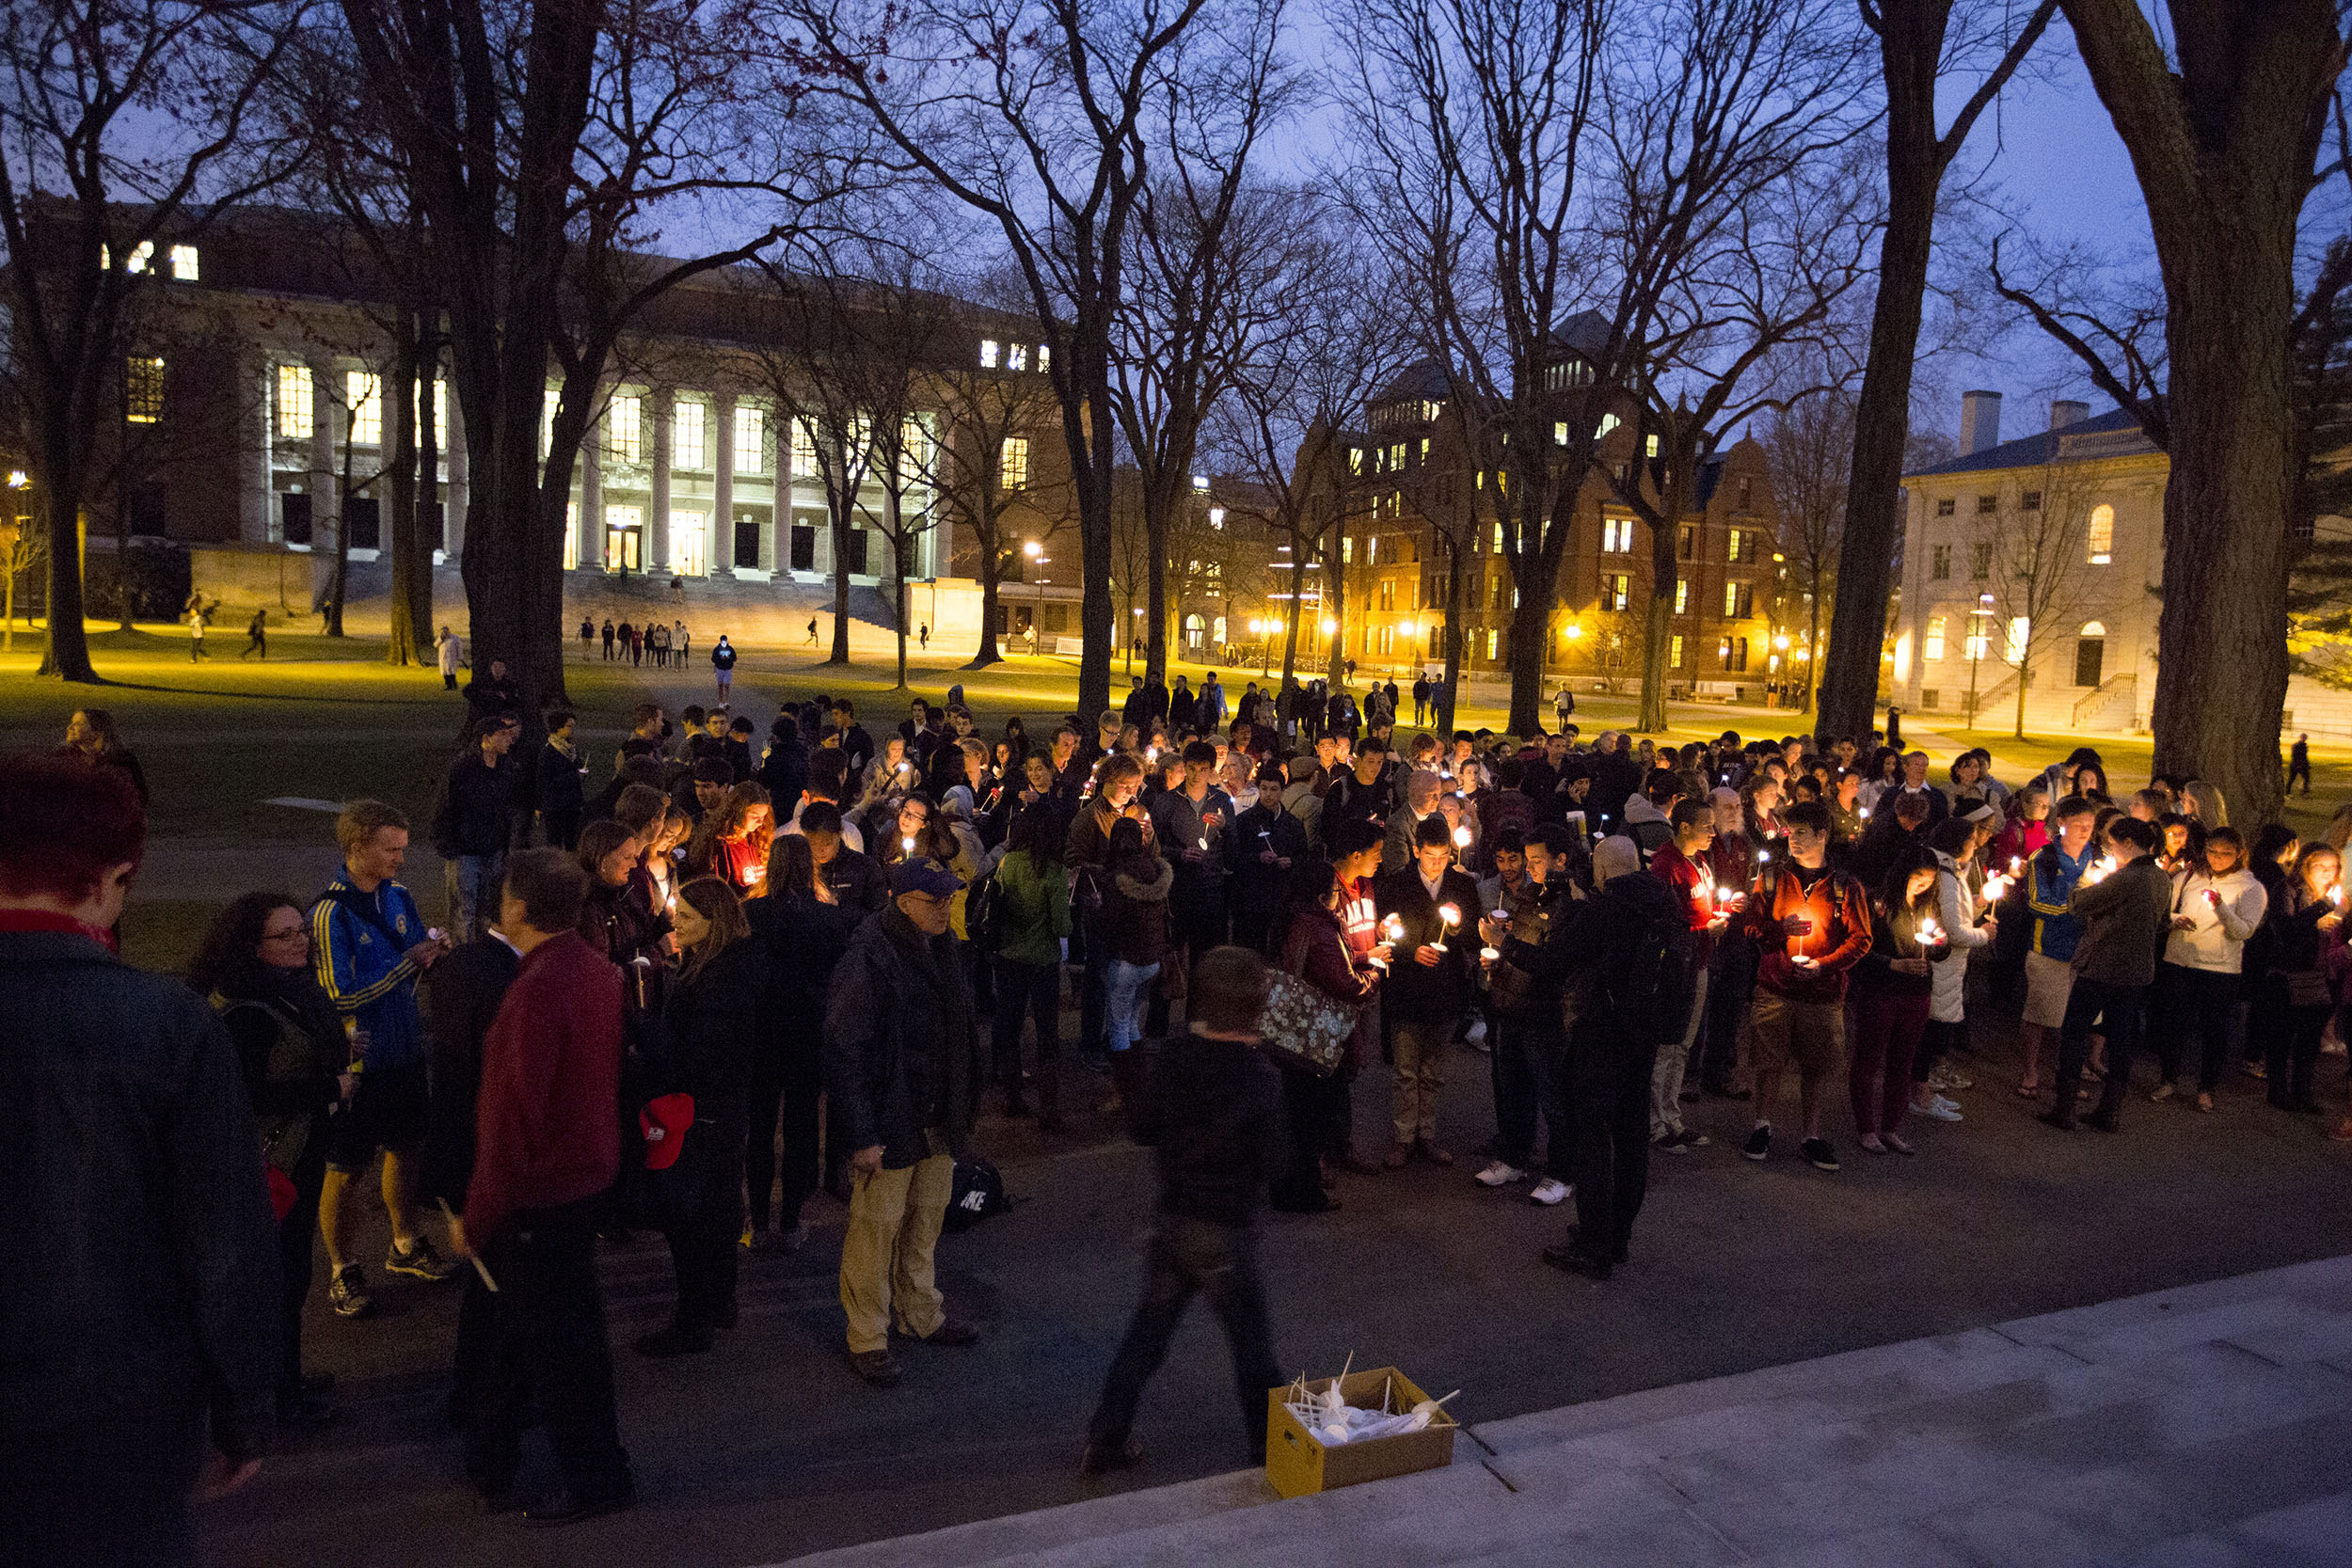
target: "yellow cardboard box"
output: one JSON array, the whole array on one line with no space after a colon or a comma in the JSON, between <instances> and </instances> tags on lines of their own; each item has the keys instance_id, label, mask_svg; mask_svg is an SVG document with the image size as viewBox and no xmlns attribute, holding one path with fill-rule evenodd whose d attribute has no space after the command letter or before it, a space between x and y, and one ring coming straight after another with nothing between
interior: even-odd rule
<instances>
[{"instance_id":1,"label":"yellow cardboard box","mask_svg":"<svg viewBox=\"0 0 2352 1568\"><path fill-rule=\"evenodd\" d=\"M1425 1430L1328 1447L1305 1429L1285 1405L1289 1386L1270 1390L1266 1472L1269 1483L1284 1497L1294 1497L1373 1481L1449 1465L1458 1423L1444 1408L1438 1411ZM1387 1367L1353 1373L1337 1381L1346 1404L1366 1409L1381 1409L1385 1390L1391 1412L1405 1413L1427 1396L1400 1370ZM1320 1393L1335 1381L1326 1378L1306 1385L1310 1392Z\"/></svg>"}]
</instances>

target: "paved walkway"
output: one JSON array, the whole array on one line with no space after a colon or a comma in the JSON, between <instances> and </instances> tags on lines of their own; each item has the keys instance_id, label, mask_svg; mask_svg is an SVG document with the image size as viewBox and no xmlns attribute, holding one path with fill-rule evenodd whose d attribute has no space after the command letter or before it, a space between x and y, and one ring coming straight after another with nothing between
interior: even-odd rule
<instances>
[{"instance_id":1,"label":"paved walkway","mask_svg":"<svg viewBox=\"0 0 2352 1568\"><path fill-rule=\"evenodd\" d=\"M2088 1563L2279 1568L2352 1562L2352 1256L1470 1426L1451 1468L1282 1503L1250 1470L792 1560L796 1568L913 1568L1017 1563L1038 1568L1217 1564L1343 1565L1785 1564L1812 1568Z\"/></svg>"}]
</instances>

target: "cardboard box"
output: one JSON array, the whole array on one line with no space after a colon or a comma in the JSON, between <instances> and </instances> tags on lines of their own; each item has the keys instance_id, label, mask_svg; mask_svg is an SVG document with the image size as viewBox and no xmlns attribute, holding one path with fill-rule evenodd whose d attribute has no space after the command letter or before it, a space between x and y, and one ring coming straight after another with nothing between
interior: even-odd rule
<instances>
[{"instance_id":1,"label":"cardboard box","mask_svg":"<svg viewBox=\"0 0 2352 1568\"><path fill-rule=\"evenodd\" d=\"M1438 1410L1425 1430L1333 1446L1326 1445L1302 1426L1286 1406L1287 1387L1270 1390L1266 1472L1269 1483L1285 1498L1450 1465L1457 1422L1444 1408ZM1384 1390L1389 1391L1391 1411L1408 1411L1427 1396L1400 1370L1385 1367L1353 1373L1338 1381L1345 1403L1367 1409L1381 1409ZM1327 1379L1308 1383L1309 1391L1321 1393L1336 1380Z\"/></svg>"}]
</instances>

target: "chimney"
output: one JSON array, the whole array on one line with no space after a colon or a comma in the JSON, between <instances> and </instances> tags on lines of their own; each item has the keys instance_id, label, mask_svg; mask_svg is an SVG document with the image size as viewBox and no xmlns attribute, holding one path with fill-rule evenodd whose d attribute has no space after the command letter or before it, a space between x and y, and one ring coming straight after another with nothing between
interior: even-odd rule
<instances>
[{"instance_id":1,"label":"chimney","mask_svg":"<svg viewBox=\"0 0 2352 1568\"><path fill-rule=\"evenodd\" d=\"M2054 400L2050 407L2049 429L2054 432L2088 419L2089 405L2087 402L2073 400Z\"/></svg>"},{"instance_id":2,"label":"chimney","mask_svg":"<svg viewBox=\"0 0 2352 1568\"><path fill-rule=\"evenodd\" d=\"M1962 455L1971 455L1988 450L1998 443L2001 394L1995 391L1978 389L1963 392L1959 444Z\"/></svg>"}]
</instances>

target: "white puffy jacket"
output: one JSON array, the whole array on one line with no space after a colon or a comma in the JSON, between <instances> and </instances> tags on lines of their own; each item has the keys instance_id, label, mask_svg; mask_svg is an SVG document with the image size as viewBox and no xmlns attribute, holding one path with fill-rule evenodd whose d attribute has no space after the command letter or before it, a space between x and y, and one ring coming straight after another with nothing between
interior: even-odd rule
<instances>
[{"instance_id":1,"label":"white puffy jacket","mask_svg":"<svg viewBox=\"0 0 2352 1568\"><path fill-rule=\"evenodd\" d=\"M2241 973L2243 944L2264 920L2267 897L2261 881L2243 867L2217 879L2201 871L2181 870L2173 874L2172 913L2196 922L2190 930L2170 930L2163 955L2164 961L2186 968L2223 974ZM2208 889L2217 896L2214 901L2204 897Z\"/></svg>"},{"instance_id":2,"label":"white puffy jacket","mask_svg":"<svg viewBox=\"0 0 2352 1568\"><path fill-rule=\"evenodd\" d=\"M1951 856L1936 851L1938 910L1937 918L1947 933L1951 956L1931 965L1931 1020L1955 1023L1964 1019L1965 981L1969 952L1986 945L1991 938L1977 923L1981 909L1977 896Z\"/></svg>"}]
</instances>

